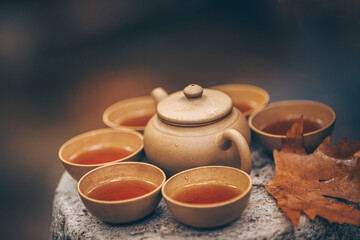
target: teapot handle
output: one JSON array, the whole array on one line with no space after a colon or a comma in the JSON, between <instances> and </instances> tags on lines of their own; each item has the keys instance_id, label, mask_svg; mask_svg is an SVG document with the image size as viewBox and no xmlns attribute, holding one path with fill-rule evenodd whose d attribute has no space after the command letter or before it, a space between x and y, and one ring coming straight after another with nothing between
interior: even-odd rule
<instances>
[{"instance_id":1,"label":"teapot handle","mask_svg":"<svg viewBox=\"0 0 360 240\"><path fill-rule=\"evenodd\" d=\"M158 105L159 102L163 99L168 96L168 93L162 88L159 87L152 90L151 95L154 100L156 105Z\"/></svg>"},{"instance_id":2,"label":"teapot handle","mask_svg":"<svg viewBox=\"0 0 360 240\"><path fill-rule=\"evenodd\" d=\"M250 149L248 144L246 140L243 135L236 130L234 129L226 129L220 134L219 134L217 139L218 145L221 149L225 150L231 147L231 142L233 142L236 146L240 156L241 160L241 169L249 174L250 174L252 167L252 163Z\"/></svg>"}]
</instances>

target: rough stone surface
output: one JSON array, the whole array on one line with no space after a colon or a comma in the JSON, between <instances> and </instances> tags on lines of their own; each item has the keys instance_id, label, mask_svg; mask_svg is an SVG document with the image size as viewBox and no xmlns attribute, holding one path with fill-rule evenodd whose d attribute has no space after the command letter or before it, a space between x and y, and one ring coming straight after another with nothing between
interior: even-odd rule
<instances>
[{"instance_id":1,"label":"rough stone surface","mask_svg":"<svg viewBox=\"0 0 360 240\"><path fill-rule=\"evenodd\" d=\"M360 227L347 224L329 224L325 219L317 218L314 222L306 216L301 216L299 227L295 228L290 221L276 205L276 200L271 197L263 186L274 176L274 163L272 157L264 152L255 142L251 147L253 164L251 175L254 185L248 206L239 219L221 228L205 230L188 227L176 220L167 208L163 199L153 213L141 220L127 224L118 224L114 225L105 223L90 214L82 203L76 189L77 182L65 172L62 177L56 190L53 206L51 233L51 239L295 239L360 239Z\"/></svg>"}]
</instances>

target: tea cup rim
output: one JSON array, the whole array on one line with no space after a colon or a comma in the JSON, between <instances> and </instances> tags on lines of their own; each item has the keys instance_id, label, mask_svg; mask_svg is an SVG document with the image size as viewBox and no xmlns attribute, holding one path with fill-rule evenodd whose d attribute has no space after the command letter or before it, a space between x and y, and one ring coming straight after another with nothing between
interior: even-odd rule
<instances>
[{"instance_id":1,"label":"tea cup rim","mask_svg":"<svg viewBox=\"0 0 360 240\"><path fill-rule=\"evenodd\" d=\"M249 174L242 170L237 168L233 167L218 165L213 165L209 166L205 166L197 167L185 170L178 173L170 177L165 183L162 187L161 192L162 192L162 196L168 201L180 206L197 209L204 209L215 208L227 205L237 201L241 199L245 196L251 191L252 187L252 180ZM203 169L208 169L210 168L218 168L235 170L239 172L247 177L249 181L249 183L245 190L242 193L235 197L228 200L214 203L206 204L196 204L186 203L179 201L176 200L171 197L165 192L165 188L168 183L173 179L178 176L187 173L185 172L195 171ZM190 186L191 184L187 185L184 186Z\"/></svg>"},{"instance_id":2,"label":"tea cup rim","mask_svg":"<svg viewBox=\"0 0 360 240\"><path fill-rule=\"evenodd\" d=\"M263 96L264 95L267 100L269 99L269 93L263 88L252 84L242 83L224 83L226 84L222 84L211 86L210 88L216 89L225 88L244 88L244 90L249 90L253 92L261 92Z\"/></svg>"},{"instance_id":3,"label":"tea cup rim","mask_svg":"<svg viewBox=\"0 0 360 240\"><path fill-rule=\"evenodd\" d=\"M80 195L84 198L90 201L95 203L99 203L111 205L122 203L126 203L135 201L146 198L146 197L150 196L161 189L164 184L165 184L166 180L166 176L164 172L158 167L152 164L141 162L118 162L116 163L109 164L102 166L98 167L88 172L81 177L77 184L77 190ZM80 190L80 185L84 180L87 176L104 168L110 167L114 167L114 165L142 165L154 168L160 172L162 176L162 180L161 184L151 191L145 194L141 195L137 197L121 200L110 201L108 200L100 200L89 197L84 193ZM134 177L134 179L138 179L140 178Z\"/></svg>"},{"instance_id":4,"label":"tea cup rim","mask_svg":"<svg viewBox=\"0 0 360 240\"><path fill-rule=\"evenodd\" d=\"M225 89L230 89L235 91L240 89L244 91L248 91L249 92L258 94L264 97L263 101L259 102L257 106L253 109L243 112L244 116L249 116L254 112L263 108L267 106L270 100L270 96L268 92L263 88L252 84L242 83L228 83L226 84L221 84L213 86L210 87L210 88L222 91L222 90L225 91Z\"/></svg>"},{"instance_id":5,"label":"tea cup rim","mask_svg":"<svg viewBox=\"0 0 360 240\"><path fill-rule=\"evenodd\" d=\"M153 100L154 99L150 96L144 95L145 96L140 96L127 98L120 100L112 104L106 108L102 115L102 119L105 125L115 129L129 129L139 131L143 131L145 127L146 126L125 126L117 124L114 122L109 120L109 116L115 111L122 107L123 106L130 104L134 104L141 101Z\"/></svg>"},{"instance_id":6,"label":"tea cup rim","mask_svg":"<svg viewBox=\"0 0 360 240\"><path fill-rule=\"evenodd\" d=\"M316 101L312 100L300 99L295 99L293 100L286 100L273 102L271 103L267 106L261 109L259 109L255 111L249 116L248 120L248 124L251 129L261 135L269 137L281 139L286 138L286 135L281 135L273 134L265 132L254 126L253 122L252 121L259 113L270 110L275 108L282 107L294 104L300 104L305 103L317 105L323 107L323 108L328 110L332 114L332 118L330 122L325 125L317 130L302 134L305 138L305 136L309 136L317 133L320 132L329 127L335 122L336 118L336 114L334 110L329 106L323 103Z\"/></svg>"},{"instance_id":7,"label":"tea cup rim","mask_svg":"<svg viewBox=\"0 0 360 240\"><path fill-rule=\"evenodd\" d=\"M132 129L125 129L104 128L100 128L102 129L97 129L88 131L77 135L69 139L64 143L63 143L58 152L58 156L61 161L67 164L72 166L87 167L94 167L115 163L118 161L125 161L130 158L142 151L144 147L143 142L143 135L140 133ZM124 132L133 134L137 136L138 136L141 141L141 143L139 147L133 152L125 157L109 162L104 163L88 164L83 164L75 163L71 161L69 161L63 158L62 153L67 146L78 140L88 136L90 135L94 135L102 133L112 133L110 132L117 133Z\"/></svg>"}]
</instances>

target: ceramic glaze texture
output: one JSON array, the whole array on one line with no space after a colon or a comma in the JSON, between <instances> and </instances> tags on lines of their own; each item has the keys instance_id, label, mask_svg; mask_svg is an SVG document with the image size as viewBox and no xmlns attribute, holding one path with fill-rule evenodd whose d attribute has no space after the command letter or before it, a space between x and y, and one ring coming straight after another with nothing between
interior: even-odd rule
<instances>
[{"instance_id":1,"label":"ceramic glaze texture","mask_svg":"<svg viewBox=\"0 0 360 240\"><path fill-rule=\"evenodd\" d=\"M231 222L240 216L248 204L251 193L252 183L251 177L246 173L240 170L234 168L221 166L208 166L204 167L194 168L177 174L170 178L162 187L162 194L169 209L178 220L187 225L200 228L211 228L221 226ZM174 198L175 194L188 186L199 184L200 185L205 185L208 183L216 184L224 186L231 186L235 187L239 190L240 194L233 198L224 201L207 204L197 204L180 202Z\"/></svg>"},{"instance_id":2,"label":"ceramic glaze texture","mask_svg":"<svg viewBox=\"0 0 360 240\"><path fill-rule=\"evenodd\" d=\"M163 169L168 176L193 167L212 165L221 165L230 166L242 169L247 172L251 172L251 160L249 146L251 139L250 130L248 126L246 118L236 109L231 106L228 114L214 121L212 118L210 122L200 122L198 126L194 125L188 126L177 123L173 124L161 119L158 114L154 115L147 125L144 131L144 150L149 161Z\"/></svg>"},{"instance_id":3,"label":"ceramic glaze texture","mask_svg":"<svg viewBox=\"0 0 360 240\"><path fill-rule=\"evenodd\" d=\"M115 103L108 107L104 112L102 117L104 122L108 127L118 129L132 129L138 131L142 133L144 129L146 124L131 124L131 121L129 123L125 124L126 121L139 119L155 114L156 110L155 109L155 104L153 100L150 96L142 96L140 97L136 97L123 100Z\"/></svg>"},{"instance_id":4,"label":"ceramic glaze texture","mask_svg":"<svg viewBox=\"0 0 360 240\"><path fill-rule=\"evenodd\" d=\"M143 155L143 136L139 133L133 130L125 129L116 129L106 128L104 129L98 129L87 132L74 137L69 140L62 145L58 152L59 158L67 172L77 181L86 173L98 167L116 162L125 161L136 161ZM116 148L121 147L129 147L134 150L130 155L111 162L94 164L81 164L72 162L72 157L88 151L94 148L112 147Z\"/></svg>"},{"instance_id":5,"label":"ceramic glaze texture","mask_svg":"<svg viewBox=\"0 0 360 240\"><path fill-rule=\"evenodd\" d=\"M223 84L215 86L211 87L212 88L223 92L230 96L232 100L235 107L237 106L242 112L244 116L248 117L251 113L260 109L264 108L268 104L270 99L269 95L267 91L257 86L252 85L248 84Z\"/></svg>"},{"instance_id":6,"label":"ceramic glaze texture","mask_svg":"<svg viewBox=\"0 0 360 240\"><path fill-rule=\"evenodd\" d=\"M293 119L298 119L302 114L305 120L306 119L321 123L321 128L307 133L303 133L303 138L304 146L307 152L313 152L321 143L326 137L331 135L335 124L336 115L333 109L326 105L319 102L307 100L290 100L284 101L275 102L260 110L253 113L249 118L248 122L249 126L253 131L254 135L268 152L272 153L274 149L281 150L281 141L287 136L283 135L278 135L265 132L261 129L265 126L278 121Z\"/></svg>"},{"instance_id":7,"label":"ceramic glaze texture","mask_svg":"<svg viewBox=\"0 0 360 240\"><path fill-rule=\"evenodd\" d=\"M82 201L91 214L103 221L111 223L125 223L135 221L144 217L151 213L157 206L161 198L161 188L166 179L165 173L160 169L150 164L139 162L123 162L99 167L87 173L79 180L77 190ZM113 181L121 178L128 179L134 179L147 181L155 185L157 187L150 192L137 197L122 200L108 201L94 199L88 196L89 191L100 184Z\"/></svg>"}]
</instances>

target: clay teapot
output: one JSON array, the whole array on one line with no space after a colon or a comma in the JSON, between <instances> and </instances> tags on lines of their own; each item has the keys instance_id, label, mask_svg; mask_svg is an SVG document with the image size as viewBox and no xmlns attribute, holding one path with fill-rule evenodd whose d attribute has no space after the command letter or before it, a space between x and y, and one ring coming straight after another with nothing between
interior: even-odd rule
<instances>
[{"instance_id":1,"label":"clay teapot","mask_svg":"<svg viewBox=\"0 0 360 240\"><path fill-rule=\"evenodd\" d=\"M213 89L204 89L200 86L192 83L182 90L169 95L161 88L157 88L152 91L152 95L157 105L157 112L150 120L147 124L144 130L144 149L147 157L150 162L158 166L169 176L190 168L211 165L222 165L235 167L243 170L249 174L251 170L251 158L249 146L251 139L250 129L245 118L242 113L233 106L231 98L224 93Z\"/></svg>"}]
</instances>

